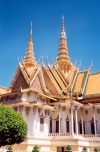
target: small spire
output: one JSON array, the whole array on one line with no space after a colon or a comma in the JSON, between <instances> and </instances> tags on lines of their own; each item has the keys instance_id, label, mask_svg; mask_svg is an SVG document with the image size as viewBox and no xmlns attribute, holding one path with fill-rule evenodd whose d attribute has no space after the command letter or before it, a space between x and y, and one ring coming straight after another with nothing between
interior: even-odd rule
<instances>
[{"instance_id":1,"label":"small spire","mask_svg":"<svg viewBox=\"0 0 100 152\"><path fill-rule=\"evenodd\" d=\"M36 64L34 56L34 54L33 50L34 52L33 48L32 35L32 23L31 21L30 32L30 36L27 50L26 55L24 59L23 64L27 67L34 67Z\"/></svg>"},{"instance_id":2,"label":"small spire","mask_svg":"<svg viewBox=\"0 0 100 152\"><path fill-rule=\"evenodd\" d=\"M62 71L64 71L65 74L67 70L68 71L69 71L71 67L70 59L68 54L68 50L66 38L66 33L64 27L64 16L62 16L62 25L60 39L59 53L57 59L57 63L59 67Z\"/></svg>"}]
</instances>

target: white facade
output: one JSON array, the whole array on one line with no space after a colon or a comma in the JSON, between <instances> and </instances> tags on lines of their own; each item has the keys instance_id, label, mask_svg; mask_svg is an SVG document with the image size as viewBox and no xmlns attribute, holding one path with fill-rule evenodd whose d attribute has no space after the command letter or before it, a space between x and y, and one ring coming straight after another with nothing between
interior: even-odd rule
<instances>
[{"instance_id":1,"label":"white facade","mask_svg":"<svg viewBox=\"0 0 100 152\"><path fill-rule=\"evenodd\" d=\"M73 151L74 152L80 152L85 145L88 149L88 152L93 152L93 151L96 146L99 150L100 148L100 107L94 108L90 107L82 108L78 106L73 104L55 105L53 110L51 110L47 105L43 106L41 99L38 96L38 100L41 103L34 103L37 99L36 97L36 93L32 92L24 92L22 95L21 101L22 100L27 102L25 103L32 102L32 105L23 104L15 105L11 105L16 112L15 108L16 110L17 108L17 112L21 113L26 121L28 126L28 130L27 137L26 141L19 145L14 145L13 148L14 152L22 152L26 151L27 152L31 152L34 145L36 144L39 146L40 152L61 152L65 149L67 145L70 145ZM44 121L41 131L41 126L40 121L41 117ZM50 131L50 120L52 123L51 132ZM45 98L44 101L49 100ZM59 127L56 126L58 125Z\"/></svg>"}]
</instances>

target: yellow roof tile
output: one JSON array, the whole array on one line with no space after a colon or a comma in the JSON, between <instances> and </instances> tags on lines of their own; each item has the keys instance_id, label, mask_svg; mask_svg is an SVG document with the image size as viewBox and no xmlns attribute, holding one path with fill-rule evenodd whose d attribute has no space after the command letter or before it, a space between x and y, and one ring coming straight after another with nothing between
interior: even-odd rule
<instances>
[{"instance_id":1,"label":"yellow roof tile","mask_svg":"<svg viewBox=\"0 0 100 152\"><path fill-rule=\"evenodd\" d=\"M74 92L80 92L81 87L83 78L84 77L84 73L79 73L77 77L75 85Z\"/></svg>"},{"instance_id":2,"label":"yellow roof tile","mask_svg":"<svg viewBox=\"0 0 100 152\"><path fill-rule=\"evenodd\" d=\"M0 94L5 94L7 91L7 89L0 86Z\"/></svg>"},{"instance_id":3,"label":"yellow roof tile","mask_svg":"<svg viewBox=\"0 0 100 152\"><path fill-rule=\"evenodd\" d=\"M95 94L100 93L100 73L93 73L95 74L90 74L88 80L86 90L86 94L84 95Z\"/></svg>"},{"instance_id":4,"label":"yellow roof tile","mask_svg":"<svg viewBox=\"0 0 100 152\"><path fill-rule=\"evenodd\" d=\"M50 69L53 76L57 82L59 86L61 89L61 90L65 90L66 88L64 84L63 83L63 82L57 73L55 69L51 68Z\"/></svg>"}]
</instances>

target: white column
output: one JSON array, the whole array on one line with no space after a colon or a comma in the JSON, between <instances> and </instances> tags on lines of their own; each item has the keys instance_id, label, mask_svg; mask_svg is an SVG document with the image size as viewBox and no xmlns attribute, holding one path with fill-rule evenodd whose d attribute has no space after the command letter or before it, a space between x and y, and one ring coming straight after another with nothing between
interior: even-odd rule
<instances>
[{"instance_id":1,"label":"white column","mask_svg":"<svg viewBox=\"0 0 100 152\"><path fill-rule=\"evenodd\" d=\"M73 134L74 133L73 122L73 108L74 108L72 104L71 106L71 133Z\"/></svg>"},{"instance_id":2,"label":"white column","mask_svg":"<svg viewBox=\"0 0 100 152\"><path fill-rule=\"evenodd\" d=\"M96 128L96 124L95 111L95 107L93 107L93 111L94 123L95 135L96 137L97 132Z\"/></svg>"},{"instance_id":3,"label":"white column","mask_svg":"<svg viewBox=\"0 0 100 152\"><path fill-rule=\"evenodd\" d=\"M82 130L82 134L84 134L84 130L83 121L83 109L81 109L81 118Z\"/></svg>"},{"instance_id":4,"label":"white column","mask_svg":"<svg viewBox=\"0 0 100 152\"><path fill-rule=\"evenodd\" d=\"M78 109L76 106L75 113L76 127L76 133L78 136L78 118L77 117Z\"/></svg>"}]
</instances>

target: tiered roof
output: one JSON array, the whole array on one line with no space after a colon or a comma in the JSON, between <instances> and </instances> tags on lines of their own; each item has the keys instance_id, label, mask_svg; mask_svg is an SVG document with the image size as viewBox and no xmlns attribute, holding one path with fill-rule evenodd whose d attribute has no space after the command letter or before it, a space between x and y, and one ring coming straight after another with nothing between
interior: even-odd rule
<instances>
[{"instance_id":1,"label":"tiered roof","mask_svg":"<svg viewBox=\"0 0 100 152\"><path fill-rule=\"evenodd\" d=\"M81 71L72 64L69 57L68 53L68 49L66 39L66 34L64 28L64 17L62 20L62 27L60 41L59 53L57 59L56 64L52 66L50 65L46 66L43 64L40 65L36 63L34 55L33 45L32 38L32 24L31 27L30 38L29 40L28 47L25 58L24 58L23 62L18 64L18 67L16 71L8 89L7 90L10 94L16 92L20 91L25 90L27 91L34 90L40 94L55 99L55 100L60 98L66 100L64 99L68 99L68 93L72 94L73 98L77 101L84 103L86 101L87 103L89 98L89 102L91 102L90 98L92 98L92 101L96 102L97 101L93 98L100 97L100 72L96 73L90 73L90 69L85 70ZM1 93L6 95L6 92L0 90Z\"/></svg>"}]
</instances>

